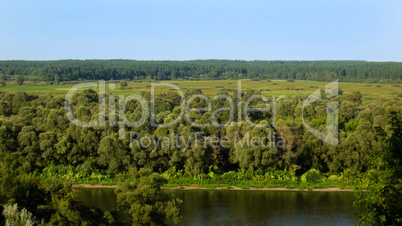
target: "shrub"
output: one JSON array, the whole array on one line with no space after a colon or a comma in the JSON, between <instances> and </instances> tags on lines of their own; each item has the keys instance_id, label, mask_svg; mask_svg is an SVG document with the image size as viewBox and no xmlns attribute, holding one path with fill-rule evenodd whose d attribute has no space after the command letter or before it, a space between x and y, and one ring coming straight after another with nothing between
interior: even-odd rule
<instances>
[{"instance_id":1,"label":"shrub","mask_svg":"<svg viewBox=\"0 0 402 226\"><path fill-rule=\"evenodd\" d=\"M175 166L172 167L168 169L168 170L161 174L161 178L162 177L165 179L177 178L183 175L183 170L179 170L177 171Z\"/></svg>"},{"instance_id":2,"label":"shrub","mask_svg":"<svg viewBox=\"0 0 402 226\"><path fill-rule=\"evenodd\" d=\"M327 181L332 182L341 182L342 180L342 176L332 175L328 177L327 180Z\"/></svg>"},{"instance_id":3,"label":"shrub","mask_svg":"<svg viewBox=\"0 0 402 226\"><path fill-rule=\"evenodd\" d=\"M3 215L5 218L5 225L24 225L28 226L39 225L44 225L43 219L41 223L40 222L36 220L35 216L34 216L24 208L20 211L18 211L18 206L19 205L16 204L12 205L6 205L4 206Z\"/></svg>"},{"instance_id":4,"label":"shrub","mask_svg":"<svg viewBox=\"0 0 402 226\"><path fill-rule=\"evenodd\" d=\"M222 179L233 180L237 179L236 176L237 176L235 171L228 171L230 172L226 172L223 174L221 176Z\"/></svg>"},{"instance_id":5,"label":"shrub","mask_svg":"<svg viewBox=\"0 0 402 226\"><path fill-rule=\"evenodd\" d=\"M305 173L301 176L301 181L304 182L309 182L316 183L321 181L322 177L319 170L315 169L311 169Z\"/></svg>"}]
</instances>

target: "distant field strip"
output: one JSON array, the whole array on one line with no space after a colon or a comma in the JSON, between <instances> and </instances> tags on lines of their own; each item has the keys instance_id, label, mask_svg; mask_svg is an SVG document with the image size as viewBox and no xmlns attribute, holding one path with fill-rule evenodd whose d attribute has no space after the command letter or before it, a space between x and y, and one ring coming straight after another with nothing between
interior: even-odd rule
<instances>
[{"instance_id":1,"label":"distant field strip","mask_svg":"<svg viewBox=\"0 0 402 226\"><path fill-rule=\"evenodd\" d=\"M242 91L246 91L247 89L260 90L264 96L281 95L286 95L291 96L299 94L309 94L319 89L323 89L328 82L324 82L300 80L296 80L292 83L285 80L257 81L245 80L241 80L241 87ZM350 83L339 83L339 88L343 90L345 95L354 91L360 91L365 100L381 98L387 99L402 95L402 88L400 85L384 84ZM238 86L238 80L225 80L181 81L170 80L166 81L159 81L156 83L169 83L181 88L184 93L187 89L196 88L202 90L205 95L210 96L214 96L219 92L225 90L230 94L236 91ZM0 90L4 92L16 92L21 91L38 94L49 93L52 95L61 97L66 95L69 89L76 84L69 84L51 85L44 83L36 83L26 82L26 84L19 86L9 82L6 86L0 87ZM119 81L109 81L106 83L116 83L116 90L105 89L107 93L112 93L116 95L123 95L127 96L131 94L139 94L145 91L151 91L151 82L139 81L128 81L128 87L121 91ZM155 94L165 92L172 88L165 86L155 86ZM96 83L98 81L92 81Z\"/></svg>"}]
</instances>

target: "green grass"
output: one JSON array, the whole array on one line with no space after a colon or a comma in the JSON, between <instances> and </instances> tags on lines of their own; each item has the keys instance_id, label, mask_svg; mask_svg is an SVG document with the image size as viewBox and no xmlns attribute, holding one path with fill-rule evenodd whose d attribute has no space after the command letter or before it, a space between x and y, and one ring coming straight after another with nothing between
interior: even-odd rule
<instances>
[{"instance_id":1,"label":"green grass","mask_svg":"<svg viewBox=\"0 0 402 226\"><path fill-rule=\"evenodd\" d=\"M323 89L328 82L323 82L299 80L292 82L288 82L284 80L260 81L252 81L247 79L242 81L241 88L243 92L248 89L261 90L262 95L267 97L283 95L290 96L301 94L309 94L320 88ZM402 94L402 88L391 84L382 84L378 88L376 84L358 83L342 83L338 85L344 92L344 94L348 94L354 91L361 91L364 101L368 101L380 98L387 99L395 97L398 94ZM194 88L201 89L206 96L215 96L222 88L216 88L217 86L224 87L231 95L238 87L238 80L214 80L192 81L187 80L183 81L162 81L157 83L170 83L175 85L181 89L185 93L187 89ZM0 87L0 91L13 92L23 91L36 94L40 94L49 93L54 96L64 97L70 88L76 84L69 84L49 85L46 83L33 83L28 81L23 86L17 86L14 82L9 82L6 86ZM118 81L114 81L117 89L113 90L106 89L106 93L112 93L115 95L123 95L127 96L133 94L139 94L143 91L151 91L151 81L143 81L139 82L131 81L128 82L128 88L124 90L119 89L120 86ZM155 86L155 94L168 91L171 87L163 86ZM98 81L92 81L96 83Z\"/></svg>"}]
</instances>

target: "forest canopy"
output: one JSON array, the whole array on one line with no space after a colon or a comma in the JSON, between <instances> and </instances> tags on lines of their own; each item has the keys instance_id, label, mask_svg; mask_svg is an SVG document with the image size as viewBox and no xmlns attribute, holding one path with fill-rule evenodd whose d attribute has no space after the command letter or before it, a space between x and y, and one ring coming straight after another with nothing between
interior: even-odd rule
<instances>
[{"instance_id":1,"label":"forest canopy","mask_svg":"<svg viewBox=\"0 0 402 226\"><path fill-rule=\"evenodd\" d=\"M183 79L289 79L324 81L331 81L335 80L353 82L396 83L402 83L401 79L402 75L402 63L398 62L377 62L355 61L252 61L230 60L202 60L180 61L148 61L126 60L68 60L46 61L22 61L15 60L11 61L0 61L0 75L12 76L21 75L28 77L32 80L49 81L100 80L115 80L128 79L132 80L143 79L168 80Z\"/></svg>"}]
</instances>

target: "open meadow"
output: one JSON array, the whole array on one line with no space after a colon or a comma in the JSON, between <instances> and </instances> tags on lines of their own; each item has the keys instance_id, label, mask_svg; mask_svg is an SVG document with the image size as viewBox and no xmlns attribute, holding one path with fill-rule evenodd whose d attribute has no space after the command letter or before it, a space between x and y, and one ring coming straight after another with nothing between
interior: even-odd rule
<instances>
[{"instance_id":1,"label":"open meadow","mask_svg":"<svg viewBox=\"0 0 402 226\"><path fill-rule=\"evenodd\" d=\"M170 83L180 88L185 93L187 89L194 88L199 89L208 96L216 95L220 91L224 89L230 94L238 89L238 81L241 81L241 88L243 92L248 89L259 90L266 97L282 95L291 96L301 94L309 94L319 89L323 89L328 82L300 80L291 81L283 80L266 80L254 81L247 79L241 80L201 80L197 81L187 80L179 80L153 81L155 83ZM360 91L362 95L364 102L368 103L375 100L386 99L391 99L402 96L402 89L401 85L396 84L380 84L358 83L351 83L339 82L338 86L345 94L349 94L354 91ZM16 85L12 80L4 86L0 88L1 91L11 93L21 91L28 92L32 94L38 94L49 93L54 96L61 97L65 96L70 88L79 83L69 83L51 84L44 82L34 83L30 81L25 82L25 84L21 86ZM140 80L138 81L127 81L128 85L125 89L120 89L120 85L119 81L110 81L106 82L106 92L118 95L123 95L127 96L133 94L140 94L145 91L151 91L151 81ZM155 93L166 92L171 87L165 86L155 86ZM110 82L116 85L114 90L107 89ZM96 83L98 81L89 81Z\"/></svg>"}]
</instances>

